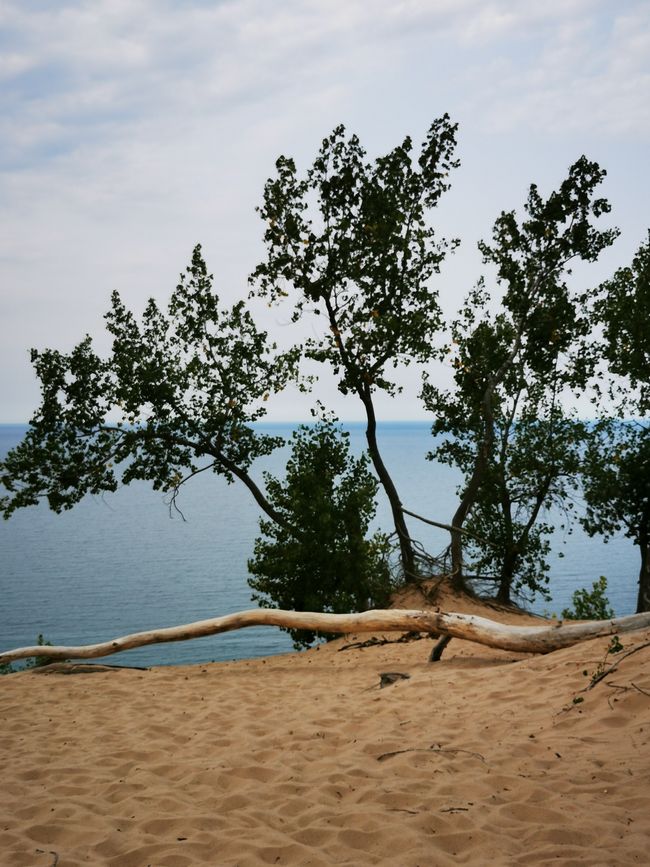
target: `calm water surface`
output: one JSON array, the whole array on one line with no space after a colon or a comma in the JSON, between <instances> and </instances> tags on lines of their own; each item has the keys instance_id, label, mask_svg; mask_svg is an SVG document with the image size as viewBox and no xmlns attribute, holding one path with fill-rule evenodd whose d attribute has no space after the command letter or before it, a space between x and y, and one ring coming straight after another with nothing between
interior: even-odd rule
<instances>
[{"instance_id":1,"label":"calm water surface","mask_svg":"<svg viewBox=\"0 0 650 867\"><path fill-rule=\"evenodd\" d=\"M93 643L132 632L189 622L252 607L246 564L258 531L259 509L243 485L227 485L222 478L205 473L187 485L179 502L187 520L171 517L161 495L142 482L101 497L87 497L72 510L58 516L42 506L21 510L8 521L0 521L0 650L34 643L39 632L56 645ZM553 542L551 581L552 601L537 600L532 607L538 611L557 611L570 603L574 589L589 585L602 574L608 577L610 598L618 615L635 611L638 550L622 537L607 544L587 538L577 527L569 537L557 532ZM380 428L380 446L407 508L436 520L449 521L454 509L457 477L453 470L424 460L432 444L428 422L383 424ZM202 639L133 650L113 656L107 661L130 665L182 664L278 654L292 649L290 638L278 629L257 627ZM411 531L432 554L440 553L447 544L447 534L411 520ZM0 456L21 440L26 427L0 424ZM265 468L281 475L288 451L280 450L254 468L256 479ZM363 425L348 425L354 450L360 451L364 445ZM390 530L390 511L382 498L378 511L377 525ZM263 425L265 430L289 437L291 425Z\"/></svg>"}]
</instances>

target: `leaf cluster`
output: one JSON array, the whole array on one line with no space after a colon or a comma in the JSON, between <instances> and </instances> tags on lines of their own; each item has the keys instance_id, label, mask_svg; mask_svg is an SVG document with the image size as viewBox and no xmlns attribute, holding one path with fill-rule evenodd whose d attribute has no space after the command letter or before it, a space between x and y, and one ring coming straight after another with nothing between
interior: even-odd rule
<instances>
[{"instance_id":1,"label":"leaf cluster","mask_svg":"<svg viewBox=\"0 0 650 867\"><path fill-rule=\"evenodd\" d=\"M308 309L326 318L325 335L308 343L307 356L333 366L341 392L365 393L377 387L393 394L397 389L386 368L430 359L441 318L437 295L429 285L430 278L437 273L448 249L458 243L439 239L425 217L449 186L448 175L459 164L453 157L456 141L456 127L446 114L433 123L416 159L410 137L386 155L370 163L356 135L346 139L343 125L323 141L318 157L302 179L293 160L282 156L276 163L277 176L267 182L260 214L266 224L267 257L250 278L258 294L273 303L295 290L293 320L299 319Z\"/></svg>"},{"instance_id":2,"label":"leaf cluster","mask_svg":"<svg viewBox=\"0 0 650 867\"><path fill-rule=\"evenodd\" d=\"M182 275L165 312L152 298L139 321L115 292L105 322L113 339L111 355L105 360L96 355L88 336L67 355L56 350L32 351L32 359L41 387L41 405L32 419L25 440L0 463L0 480L10 495L0 498L0 507L5 517L21 506L32 505L44 497L55 512L70 508L85 495L116 490L119 477L124 484L136 479L148 479L155 489L176 492L185 479L207 468L222 474L230 481L245 474L253 460L274 450L283 440L258 433L251 425L264 415L267 398L298 378L299 347L282 354L256 326L243 301L223 310L213 287L213 282L197 245L190 265Z\"/></svg>"},{"instance_id":3,"label":"leaf cluster","mask_svg":"<svg viewBox=\"0 0 650 867\"><path fill-rule=\"evenodd\" d=\"M605 576L601 576L598 580L593 583L591 590L584 588L576 590L572 595L573 609L563 609L561 616L566 619L579 620L607 620L616 616L606 595L607 587L607 580Z\"/></svg>"},{"instance_id":4,"label":"leaf cluster","mask_svg":"<svg viewBox=\"0 0 650 867\"><path fill-rule=\"evenodd\" d=\"M634 415L647 416L650 411L650 311L650 229L646 241L642 244L633 259L631 266L619 269L610 280L604 282L599 288L599 296L594 306L596 321L603 327L604 337L601 349L612 373L627 380L618 391L622 415L631 411Z\"/></svg>"},{"instance_id":5,"label":"leaf cluster","mask_svg":"<svg viewBox=\"0 0 650 867\"><path fill-rule=\"evenodd\" d=\"M585 513L581 521L586 531L592 535L602 535L607 539L622 531L637 544L648 544L650 537L650 424L646 422L604 419L592 426L585 451L582 472L583 491L585 499Z\"/></svg>"}]
</instances>

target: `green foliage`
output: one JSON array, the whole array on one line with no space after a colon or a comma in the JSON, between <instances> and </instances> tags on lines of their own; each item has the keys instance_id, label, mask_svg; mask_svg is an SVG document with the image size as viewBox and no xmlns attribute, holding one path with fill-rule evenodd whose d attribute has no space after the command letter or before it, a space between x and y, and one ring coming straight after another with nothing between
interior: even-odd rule
<instances>
[{"instance_id":1,"label":"green foliage","mask_svg":"<svg viewBox=\"0 0 650 867\"><path fill-rule=\"evenodd\" d=\"M28 658L24 665L25 670L44 666L49 664L53 661L50 657L42 656L37 656L30 658ZM11 663L4 663L0 665L0 675L10 674L16 672ZM43 634L39 634L36 642L38 646L52 646L52 643L44 638Z\"/></svg>"},{"instance_id":2,"label":"green foliage","mask_svg":"<svg viewBox=\"0 0 650 867\"><path fill-rule=\"evenodd\" d=\"M35 668L44 666L49 664L53 661L51 658L44 656L36 656L27 660L25 664L25 668ZM52 643L44 638L43 634L39 634L37 638L37 646L52 646Z\"/></svg>"},{"instance_id":3,"label":"green foliage","mask_svg":"<svg viewBox=\"0 0 650 867\"><path fill-rule=\"evenodd\" d=\"M221 309L198 245L190 264L172 295L166 315L151 298L139 323L115 292L105 321L113 339L111 356L102 360L94 351L88 337L67 355L54 350L32 351L32 360L41 385L42 401L23 442L8 454L0 466L0 481L9 494L0 499L0 509L6 519L18 507L36 504L43 497L56 513L73 507L84 495L116 490L119 473L124 484L138 478L151 481L154 488L175 494L185 479L205 469L224 475L229 482L236 476L250 486L247 472L254 458L268 454L283 441L257 433L250 425L265 414L265 400L297 377L298 349L280 355L255 324L241 301L228 310Z\"/></svg>"},{"instance_id":4,"label":"green foliage","mask_svg":"<svg viewBox=\"0 0 650 867\"><path fill-rule=\"evenodd\" d=\"M267 257L250 278L259 294L273 302L287 295L287 288L293 288L294 322L308 311L326 317L324 333L307 344L307 354L316 360L330 363L339 379L339 390L366 396L376 387L394 393L396 389L385 368L430 359L434 351L433 342L442 322L437 293L433 291L428 281L438 271L448 249L458 243L438 240L426 220L427 212L449 187L448 173L459 164L453 158L457 128L446 115L434 121L416 159L412 156L413 144L408 136L399 147L370 163L356 135L346 139L344 126L339 126L323 142L316 161L301 180L293 160L282 156L276 162L277 176L267 182L260 214L266 224Z\"/></svg>"},{"instance_id":5,"label":"green foliage","mask_svg":"<svg viewBox=\"0 0 650 867\"><path fill-rule=\"evenodd\" d=\"M583 671L583 676L590 676L590 683L587 689L591 689L607 676L612 670L608 665L610 656L619 653L625 648L617 635L613 635L603 657L599 662L594 671L590 673L587 669ZM583 700L578 698L573 699L574 704Z\"/></svg>"},{"instance_id":6,"label":"green foliage","mask_svg":"<svg viewBox=\"0 0 650 867\"><path fill-rule=\"evenodd\" d=\"M249 561L250 585L254 591L253 598L265 607L321 612L343 613L384 606L393 588L388 563L389 543L381 532L367 538L368 527L375 513L376 480L369 471L367 457L356 459L350 456L347 435L339 431L331 420L325 419L311 427L301 426L293 435L292 449L283 481L266 474L268 496L274 507L285 519L284 525L262 520L260 526L263 535L256 540L253 558ZM320 636L309 630L289 630L296 647L308 646Z\"/></svg>"},{"instance_id":7,"label":"green foliage","mask_svg":"<svg viewBox=\"0 0 650 867\"><path fill-rule=\"evenodd\" d=\"M572 260L594 261L618 234L593 225L611 209L595 192L606 172L582 156L559 187L545 199L532 184L522 218L511 210L496 219L491 240L478 246L495 276L494 288L481 279L451 325L451 343L437 346L443 325L437 292L431 285L446 256L459 242L440 239L429 222L429 212L447 189L455 166L456 128L447 115L435 120L418 152L409 138L371 163L357 138L338 126L323 142L314 163L301 177L292 158L279 157L258 211L265 223L266 258L251 275L251 294L274 304L288 296L294 323L310 315L313 336L303 348L309 359L331 365L342 394L355 394L365 407L369 456L390 503L405 576L418 576L417 558L397 490L378 449L374 397L379 390L393 396L400 391L392 369L446 355L453 367L454 388L446 392L425 379L422 394L439 440L432 457L459 468L463 474L451 543L453 573L462 580L466 561L480 578L497 582L499 598L506 602L512 593L546 592L551 507L571 508L570 495L580 471L587 505L583 523L588 532L610 536L622 530L641 548L640 606L650 608L650 430L645 420L650 404L650 234L631 264L597 289L577 293L567 284ZM198 245L165 310L152 299L138 319L115 292L105 321L113 343L107 358L98 356L88 336L70 352L31 350L42 398L24 440L0 462L0 512L5 516L44 499L56 513L73 507L85 494L98 494L139 479L166 493L172 508L183 483L205 470L246 485L265 515L250 566L252 587L261 604L320 611L350 611L385 603L391 587L386 536L367 536L378 485L365 458L354 460L331 419L296 432L284 482L267 475L267 496L249 475L254 461L271 453L284 440L259 433L253 424L264 416L268 399L291 383L304 387L298 368L303 346L282 353L256 325L244 301L222 308ZM583 391L603 358L618 379L609 389L620 417L638 416L636 423L603 421L589 428L563 409L570 394ZM299 645L314 641L314 633L295 633Z\"/></svg>"},{"instance_id":8,"label":"green foliage","mask_svg":"<svg viewBox=\"0 0 650 867\"><path fill-rule=\"evenodd\" d=\"M583 461L583 491L586 501L586 511L582 522L586 530L592 534L599 534L609 538L622 531L638 544L644 528L648 531L650 518L650 424L633 421L623 422L607 419L592 426Z\"/></svg>"},{"instance_id":9,"label":"green foliage","mask_svg":"<svg viewBox=\"0 0 650 867\"><path fill-rule=\"evenodd\" d=\"M650 229L646 243L641 245L630 266L619 269L611 279L600 286L600 296L595 306L596 319L604 328L604 354L612 372L626 380L618 393L623 410L632 411L633 415L646 416L650 410L650 330L648 326L650 319ZM629 383L632 392L625 386Z\"/></svg>"},{"instance_id":10,"label":"green foliage","mask_svg":"<svg viewBox=\"0 0 650 867\"><path fill-rule=\"evenodd\" d=\"M641 561L637 607L638 612L650 610L650 424L646 421L622 421L606 419L593 426L582 465L582 479L585 513L581 519L582 525L590 535L602 535L606 541L622 531L639 548Z\"/></svg>"},{"instance_id":11,"label":"green foliage","mask_svg":"<svg viewBox=\"0 0 650 867\"><path fill-rule=\"evenodd\" d=\"M591 222L609 211L608 203L593 194L606 173L582 156L570 169L566 180L545 200L532 185L521 222L513 212L502 213L495 223L492 244L479 244L486 262L496 267L497 281L503 291L499 310L492 312L494 298L481 278L452 325L452 343L446 348L454 370L455 389L444 392L425 379L422 395L426 407L436 415L431 432L442 438L431 456L460 468L464 475L459 505L451 523L473 534L463 544L479 576L498 582L500 600L509 601L511 590L544 592L547 576L548 535L553 528L543 519L551 505L571 507L568 497L579 468L584 425L563 410L563 395L584 388L593 369L593 357L583 349L592 329L583 295L571 291L566 280L572 258L593 261L617 236L616 230L598 231ZM456 575L463 575L463 546L452 534L452 566Z\"/></svg>"},{"instance_id":12,"label":"green foliage","mask_svg":"<svg viewBox=\"0 0 650 867\"><path fill-rule=\"evenodd\" d=\"M601 576L598 580L593 583L591 591L585 588L576 590L572 595L573 609L563 609L561 614L562 618L576 620L605 620L614 618L615 614L606 595L607 585L607 580L605 576Z\"/></svg>"},{"instance_id":13,"label":"green foliage","mask_svg":"<svg viewBox=\"0 0 650 867\"><path fill-rule=\"evenodd\" d=\"M620 420L603 419L594 427L584 461L583 484L586 512L582 522L588 533L605 535L606 540L621 531L639 547L640 556L639 585L637 604L637 612L650 611L650 423L648 416L650 409L650 233L646 244L642 245L633 260L631 267L618 270L612 279L602 284L594 308L596 323L602 326L604 334L601 350L615 377L608 390L610 402L614 402Z\"/></svg>"}]
</instances>

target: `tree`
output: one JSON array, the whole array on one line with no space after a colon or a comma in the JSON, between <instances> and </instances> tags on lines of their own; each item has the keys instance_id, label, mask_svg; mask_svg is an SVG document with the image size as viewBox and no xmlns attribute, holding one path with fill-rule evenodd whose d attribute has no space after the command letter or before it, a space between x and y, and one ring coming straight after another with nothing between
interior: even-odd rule
<instances>
[{"instance_id":1,"label":"tree","mask_svg":"<svg viewBox=\"0 0 650 867\"><path fill-rule=\"evenodd\" d=\"M261 434L251 425L265 414L266 399L298 377L299 348L280 354L264 332L258 330L242 301L227 310L222 310L198 245L173 294L166 314L150 299L140 324L115 292L105 321L113 339L111 356L103 360L94 351L88 336L68 354L49 349L42 352L32 350L31 357L41 385L42 403L32 419L25 439L0 463L0 481L8 493L0 499L0 508L6 519L18 508L35 504L44 498L56 513L71 508L85 495L116 490L119 476L125 485L137 478L151 481L155 489L169 492L173 504L182 484L197 473L210 471L224 476L229 483L239 478L248 488L261 508L272 520L283 521L248 472L253 461L283 443L282 439Z\"/></svg>"},{"instance_id":2,"label":"tree","mask_svg":"<svg viewBox=\"0 0 650 867\"><path fill-rule=\"evenodd\" d=\"M591 535L602 534L607 538L621 531L639 547L641 561L637 602L637 612L650 611L650 424L647 419L650 408L650 333L647 325L650 320L650 230L646 243L641 245L630 266L618 270L611 279L601 285L593 307L594 326L601 326L603 334L599 349L608 364L610 373L609 402L616 408L618 419L605 416L594 426L585 458L582 478L586 509L583 525Z\"/></svg>"},{"instance_id":3,"label":"tree","mask_svg":"<svg viewBox=\"0 0 650 867\"><path fill-rule=\"evenodd\" d=\"M301 180L292 159L280 156L276 164L277 176L267 182L260 214L266 225L267 256L251 277L256 293L274 303L292 292L294 322L311 312L324 317L325 329L320 337L307 342L307 357L332 365L341 392L355 394L363 404L367 422L366 437L372 463L389 500L406 578L417 577L416 556L408 531L399 495L377 443L374 396L379 389L393 395L399 390L388 371L392 367L431 360L435 353L434 341L442 323L437 294L430 286L430 278L438 272L448 249L457 243L438 240L425 217L449 186L448 175L458 164L453 158L457 128L446 115L432 123L416 162L413 158L411 138L371 165L356 135L346 140L342 125L323 141L318 157Z\"/></svg>"},{"instance_id":4,"label":"tree","mask_svg":"<svg viewBox=\"0 0 650 867\"><path fill-rule=\"evenodd\" d=\"M263 535L256 540L253 558L249 561L250 585L254 591L253 598L265 607L336 613L356 612L385 605L392 589L388 560L389 543L386 536L377 532L369 540L366 535L375 511L376 479L369 471L367 456L355 459L350 456L346 434L339 432L331 419L323 419L313 427L301 426L293 435L292 451L283 481L265 474L267 495L274 508L285 520L281 523L265 520L259 522ZM297 647L309 645L318 637L314 630L289 630Z\"/></svg>"},{"instance_id":5,"label":"tree","mask_svg":"<svg viewBox=\"0 0 650 867\"><path fill-rule=\"evenodd\" d=\"M621 531L639 547L641 561L637 602L637 612L650 611L650 424L648 420L650 408L650 237L649 231L646 243L641 245L630 267L622 268L600 286L598 296L593 306L594 324L602 327L603 339L599 347L614 377L610 380L609 399L617 409L618 419L604 417L593 429L583 468L583 489L586 502L586 513L582 524L591 535L602 534L607 538Z\"/></svg>"},{"instance_id":6,"label":"tree","mask_svg":"<svg viewBox=\"0 0 650 867\"><path fill-rule=\"evenodd\" d=\"M498 283L505 288L498 313L490 314L491 297L481 279L451 329L455 390L447 393L425 380L422 395L427 408L438 415L431 431L446 438L433 452L437 458L459 467L464 475L459 504L452 519L451 554L453 580L458 587L464 586L464 553L472 552L480 575L488 568L490 577L498 582L498 599L508 602L512 587L544 590L549 524L540 519L551 504L565 502L569 486L578 469L580 444L585 427L562 410L561 396L568 389L584 389L591 369L586 353L576 349L590 335L590 317L583 311L584 297L570 290L566 279L572 258L593 261L617 236L616 230L597 231L590 221L610 211L608 202L593 195L605 172L582 156L570 169L566 180L545 200L532 184L525 207L526 217L520 224L514 212L502 213L494 225L493 244L480 243L485 262L496 266Z\"/></svg>"},{"instance_id":7,"label":"tree","mask_svg":"<svg viewBox=\"0 0 650 867\"><path fill-rule=\"evenodd\" d=\"M641 560L638 585L637 612L650 611L650 426L645 422L605 419L595 425L584 459L582 479L586 510L581 522L590 535L602 535L607 539L622 531L639 548Z\"/></svg>"}]
</instances>

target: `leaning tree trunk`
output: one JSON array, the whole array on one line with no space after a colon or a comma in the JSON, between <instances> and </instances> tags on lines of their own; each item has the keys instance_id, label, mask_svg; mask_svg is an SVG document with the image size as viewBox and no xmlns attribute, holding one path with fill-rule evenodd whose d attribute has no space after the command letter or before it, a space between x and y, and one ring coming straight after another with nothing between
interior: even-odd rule
<instances>
[{"instance_id":1,"label":"leaning tree trunk","mask_svg":"<svg viewBox=\"0 0 650 867\"><path fill-rule=\"evenodd\" d=\"M609 620L522 627L504 624L474 615L423 610L390 609L348 614L332 614L265 609L245 611L188 624L122 636L99 644L80 646L34 646L20 648L0 653L0 664L36 656L54 659L96 658L147 645L192 639L248 627L264 625L329 633L374 632L380 631L421 632L446 635L509 651L533 653L547 653L586 640L650 627L650 612Z\"/></svg>"},{"instance_id":2,"label":"leaning tree trunk","mask_svg":"<svg viewBox=\"0 0 650 867\"><path fill-rule=\"evenodd\" d=\"M472 507L476 501L477 495L484 478L487 469L489 452L491 445L491 439L486 435L479 446L476 456L472 474L464 490L459 504L452 518L451 524L453 528L450 533L451 538L450 551L452 572L451 579L452 587L459 592L465 589L464 567L463 560L463 525Z\"/></svg>"},{"instance_id":3,"label":"leaning tree trunk","mask_svg":"<svg viewBox=\"0 0 650 867\"><path fill-rule=\"evenodd\" d=\"M377 440L376 431L377 426L372 397L368 390L364 391L359 390L359 395L366 411L367 420L366 437L369 454L380 481L388 498L399 543L404 574L407 582L412 581L417 578L414 550L405 520L403 507L393 481L382 459Z\"/></svg>"},{"instance_id":4,"label":"leaning tree trunk","mask_svg":"<svg viewBox=\"0 0 650 867\"><path fill-rule=\"evenodd\" d=\"M639 539L641 555L641 565L639 577L639 588L637 602L637 612L646 612L650 611L650 533L645 532L640 535Z\"/></svg>"}]
</instances>

